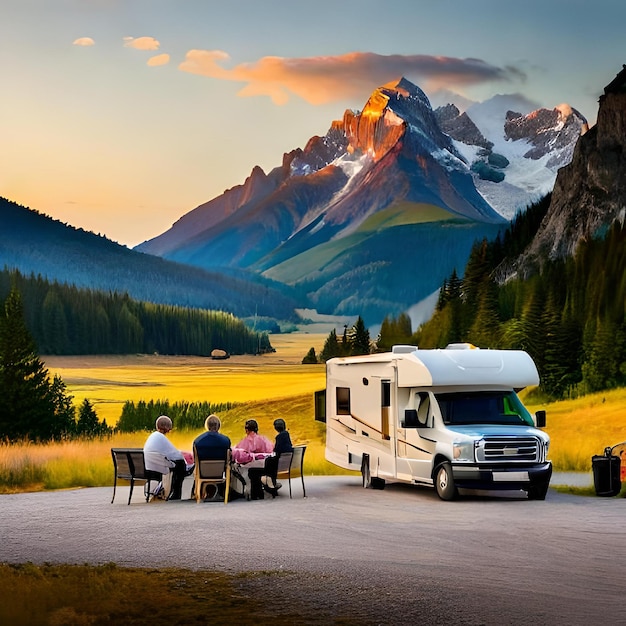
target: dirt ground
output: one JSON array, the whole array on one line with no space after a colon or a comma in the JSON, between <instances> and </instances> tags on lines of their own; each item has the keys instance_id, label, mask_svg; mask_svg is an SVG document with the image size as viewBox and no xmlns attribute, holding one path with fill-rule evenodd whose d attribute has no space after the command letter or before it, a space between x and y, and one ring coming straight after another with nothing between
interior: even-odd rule
<instances>
[{"instance_id":1,"label":"dirt ground","mask_svg":"<svg viewBox=\"0 0 626 626\"><path fill-rule=\"evenodd\" d=\"M292 500L285 485L276 499L203 503L189 501L145 503L140 486L128 506L128 486L121 487L111 505L111 487L0 496L0 563L115 563L119 566L176 567L244 575L240 587L246 594L272 601L276 613L297 613L301 624L341 624L380 625L410 624L537 625L624 623L622 580L617 559L626 542L626 498L582 498L550 490L546 502L530 501L514 493L506 497L464 497L454 502L440 502L433 490L390 484L382 491L362 489L360 477L305 477L306 499L299 479L294 480Z\"/></svg>"}]
</instances>

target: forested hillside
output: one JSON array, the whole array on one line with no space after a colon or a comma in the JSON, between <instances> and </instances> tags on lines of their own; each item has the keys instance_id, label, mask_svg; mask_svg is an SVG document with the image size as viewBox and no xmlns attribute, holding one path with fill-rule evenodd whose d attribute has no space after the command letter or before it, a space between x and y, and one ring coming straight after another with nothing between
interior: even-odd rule
<instances>
[{"instance_id":1,"label":"forested hillside","mask_svg":"<svg viewBox=\"0 0 626 626\"><path fill-rule=\"evenodd\" d=\"M135 252L104 237L78 229L0 197L0 268L16 269L27 276L32 273L60 283L109 292L126 293L138 300L160 304L228 311L239 317L265 316L281 320L294 320L295 301L287 293L289 289L245 272L225 274L184 265L146 254Z\"/></svg>"},{"instance_id":2,"label":"forested hillside","mask_svg":"<svg viewBox=\"0 0 626 626\"><path fill-rule=\"evenodd\" d=\"M432 319L418 330L416 339L421 348L442 347L452 342L466 341L483 348L514 348L527 350L538 365L544 392L558 398L626 385L626 334L625 311L626 285L626 229L621 221L615 221L602 237L581 241L573 256L548 262L527 280L514 279L499 285L495 280L499 266L514 258L533 237L550 202L547 197L516 219L503 237L489 243L486 239L475 245L461 279L454 273L442 286L437 309Z\"/></svg>"},{"instance_id":3,"label":"forested hillside","mask_svg":"<svg viewBox=\"0 0 626 626\"><path fill-rule=\"evenodd\" d=\"M5 270L0 273L0 302L4 302L14 285L21 295L26 324L34 339L40 354L117 354L144 353L210 355L213 349L220 349L232 354L268 352L272 350L267 334L254 332L241 320L226 312L140 302L130 298L127 294L107 293L50 282L40 277L26 277L18 272Z\"/></svg>"}]
</instances>

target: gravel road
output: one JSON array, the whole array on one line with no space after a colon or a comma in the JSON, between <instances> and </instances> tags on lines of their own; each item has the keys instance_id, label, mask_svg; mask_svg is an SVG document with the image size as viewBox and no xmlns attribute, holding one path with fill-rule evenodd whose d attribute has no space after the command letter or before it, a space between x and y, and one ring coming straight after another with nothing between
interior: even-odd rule
<instances>
[{"instance_id":1,"label":"gravel road","mask_svg":"<svg viewBox=\"0 0 626 626\"><path fill-rule=\"evenodd\" d=\"M307 498L303 498L299 478L293 484L294 498L289 500L287 484L275 500L196 504L192 501L144 503L142 487L136 488L131 505L127 507L128 487L119 487L115 502L111 505L111 487L0 496L0 562L99 563L114 562L121 566L180 567L231 572L260 571L265 574L241 579L250 592L278 594L277 605L299 606L303 624L338 624L337 615L349 615L360 624L581 624L626 624L626 569L626 498L578 497L550 491L545 502L529 501L523 495L509 494L505 497L466 496L454 502L441 502L432 490L391 484L381 491L362 489L359 477L306 477Z\"/></svg>"}]
</instances>

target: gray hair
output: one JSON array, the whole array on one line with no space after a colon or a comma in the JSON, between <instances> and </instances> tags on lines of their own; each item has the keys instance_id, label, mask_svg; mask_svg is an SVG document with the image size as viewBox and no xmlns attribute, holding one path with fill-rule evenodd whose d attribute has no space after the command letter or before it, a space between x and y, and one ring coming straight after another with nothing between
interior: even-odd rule
<instances>
[{"instance_id":1,"label":"gray hair","mask_svg":"<svg viewBox=\"0 0 626 626\"><path fill-rule=\"evenodd\" d=\"M208 431L214 431L216 432L220 430L221 424L219 417L214 414L212 414L206 418L205 423L205 429Z\"/></svg>"},{"instance_id":2,"label":"gray hair","mask_svg":"<svg viewBox=\"0 0 626 626\"><path fill-rule=\"evenodd\" d=\"M162 415L157 418L155 426L157 430L164 428L170 430L172 430L173 425L172 420L167 415Z\"/></svg>"}]
</instances>

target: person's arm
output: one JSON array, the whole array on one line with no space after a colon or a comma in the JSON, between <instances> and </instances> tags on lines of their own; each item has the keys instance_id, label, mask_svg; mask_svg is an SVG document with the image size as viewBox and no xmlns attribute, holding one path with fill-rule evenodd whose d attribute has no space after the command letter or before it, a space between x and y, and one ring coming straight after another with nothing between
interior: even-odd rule
<instances>
[{"instance_id":1,"label":"person's arm","mask_svg":"<svg viewBox=\"0 0 626 626\"><path fill-rule=\"evenodd\" d=\"M165 437L166 447L165 445L164 456L171 461L185 460L182 452L178 449Z\"/></svg>"}]
</instances>

